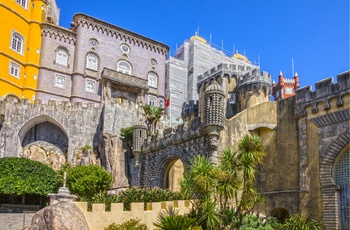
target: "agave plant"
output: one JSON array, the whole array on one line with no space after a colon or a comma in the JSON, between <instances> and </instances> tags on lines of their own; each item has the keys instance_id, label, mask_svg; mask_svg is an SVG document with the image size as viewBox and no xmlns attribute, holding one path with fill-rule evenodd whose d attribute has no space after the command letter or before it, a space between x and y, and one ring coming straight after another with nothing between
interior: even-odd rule
<instances>
[{"instance_id":1,"label":"agave plant","mask_svg":"<svg viewBox=\"0 0 350 230\"><path fill-rule=\"evenodd\" d=\"M158 222L154 223L154 226L159 228L163 230L184 230L191 229L192 225L194 224L196 220L195 218L191 218L187 216L178 214L178 210L176 210L171 206L166 208L166 210L159 213L158 218Z\"/></svg>"},{"instance_id":2,"label":"agave plant","mask_svg":"<svg viewBox=\"0 0 350 230\"><path fill-rule=\"evenodd\" d=\"M323 229L323 225L320 223L312 219L310 214L307 218L304 218L301 214L297 214L292 216L286 220L282 227L282 229L287 230L319 230Z\"/></svg>"}]
</instances>

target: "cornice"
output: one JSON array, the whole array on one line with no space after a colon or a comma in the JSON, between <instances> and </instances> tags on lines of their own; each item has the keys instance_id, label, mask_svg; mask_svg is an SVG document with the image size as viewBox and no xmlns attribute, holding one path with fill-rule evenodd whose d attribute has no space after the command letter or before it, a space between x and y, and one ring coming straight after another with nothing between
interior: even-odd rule
<instances>
[{"instance_id":1,"label":"cornice","mask_svg":"<svg viewBox=\"0 0 350 230\"><path fill-rule=\"evenodd\" d=\"M70 45L71 43L75 44L76 40L76 33L70 30L66 29L62 27L51 24L46 23L42 23L41 25L42 35L45 36L54 37L55 39L62 40L65 42L68 42Z\"/></svg>"},{"instance_id":2,"label":"cornice","mask_svg":"<svg viewBox=\"0 0 350 230\"><path fill-rule=\"evenodd\" d=\"M95 18L89 16L84 14L79 13L74 15L73 19L76 27L79 26L85 27L89 29L100 31L108 36L119 38L125 41L139 46L146 47L146 48L162 54L166 56L169 51L169 47L164 44L143 36L135 33L113 25Z\"/></svg>"}]
</instances>

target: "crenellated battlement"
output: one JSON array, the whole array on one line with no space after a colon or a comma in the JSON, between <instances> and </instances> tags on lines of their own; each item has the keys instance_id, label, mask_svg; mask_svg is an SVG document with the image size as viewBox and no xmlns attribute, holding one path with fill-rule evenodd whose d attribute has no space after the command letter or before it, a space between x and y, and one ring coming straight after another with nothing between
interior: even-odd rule
<instances>
[{"instance_id":1,"label":"crenellated battlement","mask_svg":"<svg viewBox=\"0 0 350 230\"><path fill-rule=\"evenodd\" d=\"M123 203L111 203L111 211L105 211L105 204L92 204L92 211L87 211L88 204L85 202L74 202L77 206L84 214L89 225L90 229L102 230L108 225L113 223L120 224L128 220L133 219L139 219L143 223L147 225L149 229L154 229L153 223L157 222L157 219L160 212L164 212L167 208L172 207L176 210L178 210L180 215L188 214L191 209L192 205L190 201L179 200L177 201L158 202L148 203L131 203L129 211L124 210L124 206Z\"/></svg>"},{"instance_id":2,"label":"crenellated battlement","mask_svg":"<svg viewBox=\"0 0 350 230\"><path fill-rule=\"evenodd\" d=\"M67 101L63 101L49 100L46 105L42 103L42 100L38 99L35 100L34 103L29 103L31 102L27 99L22 99L22 100L18 102L11 99L9 100L4 99L6 100L0 101L0 108L3 107L7 109L11 109L18 110L22 109L45 110L55 110L63 112L66 112L80 110L98 110L103 106L101 105L97 105L94 103L92 103L76 102L72 104L71 102Z\"/></svg>"},{"instance_id":3,"label":"crenellated battlement","mask_svg":"<svg viewBox=\"0 0 350 230\"><path fill-rule=\"evenodd\" d=\"M260 93L263 88L266 88L267 95L271 93L272 82L272 78L270 74L267 73L269 72L264 71L260 74L258 69L254 69L246 74L242 77L240 79L238 89L242 95L246 92L244 91L252 92L254 88L257 88Z\"/></svg>"},{"instance_id":4,"label":"crenellated battlement","mask_svg":"<svg viewBox=\"0 0 350 230\"><path fill-rule=\"evenodd\" d=\"M350 93L350 71L337 75L337 83L334 83L333 78L328 78L315 83L315 91L312 91L312 87L310 86L303 87L296 90L296 107L295 114L298 116L302 116L306 115L305 107L312 105L312 113L317 113L319 109L318 108L317 104L323 102L323 109L326 110L330 109L330 99L335 98L337 99L336 105L339 107L344 105L343 96Z\"/></svg>"},{"instance_id":5,"label":"crenellated battlement","mask_svg":"<svg viewBox=\"0 0 350 230\"><path fill-rule=\"evenodd\" d=\"M232 75L237 75L237 76L245 74L247 72L252 70L250 66L234 64L222 63L213 68L208 71L204 72L203 74L198 76L198 82L202 82L201 81L206 79L213 75L216 75L221 72L231 72L234 74Z\"/></svg>"}]
</instances>

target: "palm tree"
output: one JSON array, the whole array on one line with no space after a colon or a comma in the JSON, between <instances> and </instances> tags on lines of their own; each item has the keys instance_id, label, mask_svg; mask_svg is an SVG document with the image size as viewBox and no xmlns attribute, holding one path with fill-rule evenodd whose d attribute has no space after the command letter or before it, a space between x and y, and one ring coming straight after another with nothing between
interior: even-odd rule
<instances>
[{"instance_id":1,"label":"palm tree","mask_svg":"<svg viewBox=\"0 0 350 230\"><path fill-rule=\"evenodd\" d=\"M143 112L144 117L145 115L146 121L150 135L155 135L156 133L156 126L158 121L159 121L163 114L164 108L150 105L146 104L147 105L143 105L142 107L144 114Z\"/></svg>"}]
</instances>

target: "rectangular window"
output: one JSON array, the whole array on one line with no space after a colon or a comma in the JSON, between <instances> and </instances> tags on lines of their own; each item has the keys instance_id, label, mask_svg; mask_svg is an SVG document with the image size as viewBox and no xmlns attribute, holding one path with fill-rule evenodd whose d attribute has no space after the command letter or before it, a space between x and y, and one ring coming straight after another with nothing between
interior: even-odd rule
<instances>
[{"instance_id":1,"label":"rectangular window","mask_svg":"<svg viewBox=\"0 0 350 230\"><path fill-rule=\"evenodd\" d=\"M26 9L27 9L27 0L16 0L16 4L17 3Z\"/></svg>"},{"instance_id":2,"label":"rectangular window","mask_svg":"<svg viewBox=\"0 0 350 230\"><path fill-rule=\"evenodd\" d=\"M24 38L20 34L16 32L12 32L11 38L11 42L10 47L11 49L21 54L23 54Z\"/></svg>"},{"instance_id":3,"label":"rectangular window","mask_svg":"<svg viewBox=\"0 0 350 230\"><path fill-rule=\"evenodd\" d=\"M56 54L56 64L63 65L63 66L67 66L68 60L68 55L66 51L62 49L59 49Z\"/></svg>"},{"instance_id":4,"label":"rectangular window","mask_svg":"<svg viewBox=\"0 0 350 230\"><path fill-rule=\"evenodd\" d=\"M9 73L10 75L15 77L19 79L20 77L20 66L17 64L13 62L10 62Z\"/></svg>"}]
</instances>

